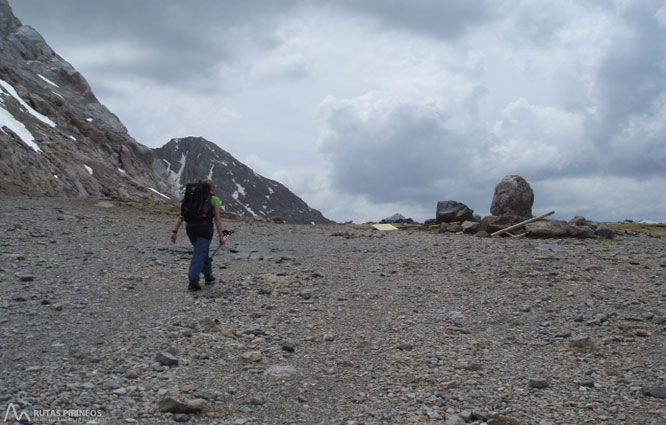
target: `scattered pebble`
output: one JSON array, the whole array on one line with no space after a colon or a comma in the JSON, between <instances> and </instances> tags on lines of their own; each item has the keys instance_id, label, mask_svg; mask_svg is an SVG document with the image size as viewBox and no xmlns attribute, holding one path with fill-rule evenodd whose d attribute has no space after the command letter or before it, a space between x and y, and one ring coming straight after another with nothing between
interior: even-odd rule
<instances>
[{"instance_id":1,"label":"scattered pebble","mask_svg":"<svg viewBox=\"0 0 666 425\"><path fill-rule=\"evenodd\" d=\"M662 423L666 381L663 295L663 239L617 234L613 241L593 239L535 240L516 238L476 238L464 234L421 231L375 232L363 225L301 226L224 218L224 226L237 231L212 263L218 282L192 294L186 290L191 247L183 232L175 245L169 239L175 216L156 212L162 205L131 206L113 199L113 208L97 208L88 200L3 198L0 204L1 251L0 335L6 364L0 372L0 402L31 410L42 406L91 408L102 412L99 422L159 425L177 422L246 424L286 422L360 424L387 423L525 424L592 423ZM19 276L31 274L35 283L22 283Z\"/></svg>"}]
</instances>

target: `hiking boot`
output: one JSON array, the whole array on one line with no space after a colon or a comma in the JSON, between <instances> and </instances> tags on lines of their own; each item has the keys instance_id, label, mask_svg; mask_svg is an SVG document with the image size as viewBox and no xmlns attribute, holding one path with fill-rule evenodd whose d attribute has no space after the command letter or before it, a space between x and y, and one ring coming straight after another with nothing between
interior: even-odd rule
<instances>
[{"instance_id":1,"label":"hiking boot","mask_svg":"<svg viewBox=\"0 0 666 425\"><path fill-rule=\"evenodd\" d=\"M212 274L210 275L204 275L205 284L208 285L214 284L216 279Z\"/></svg>"},{"instance_id":2,"label":"hiking boot","mask_svg":"<svg viewBox=\"0 0 666 425\"><path fill-rule=\"evenodd\" d=\"M200 291L202 288L199 283L199 281L194 280L190 280L189 283L188 290L191 291Z\"/></svg>"}]
</instances>

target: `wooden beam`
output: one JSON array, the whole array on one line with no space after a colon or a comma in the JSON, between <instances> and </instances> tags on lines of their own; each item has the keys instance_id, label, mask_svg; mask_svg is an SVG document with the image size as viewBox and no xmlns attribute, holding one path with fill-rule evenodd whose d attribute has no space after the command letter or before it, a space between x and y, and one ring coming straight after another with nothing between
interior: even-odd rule
<instances>
[{"instance_id":1,"label":"wooden beam","mask_svg":"<svg viewBox=\"0 0 666 425\"><path fill-rule=\"evenodd\" d=\"M525 225L536 221L541 220L555 213L555 211L552 211L545 214L535 217L529 219L508 227L500 230L491 234L491 236L497 236L502 234L519 228Z\"/></svg>"}]
</instances>

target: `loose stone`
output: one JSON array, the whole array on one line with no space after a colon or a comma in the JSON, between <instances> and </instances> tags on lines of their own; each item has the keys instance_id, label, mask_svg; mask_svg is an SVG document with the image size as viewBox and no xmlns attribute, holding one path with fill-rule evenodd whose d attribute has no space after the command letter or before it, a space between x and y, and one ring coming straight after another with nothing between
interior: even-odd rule
<instances>
[{"instance_id":1,"label":"loose stone","mask_svg":"<svg viewBox=\"0 0 666 425\"><path fill-rule=\"evenodd\" d=\"M179 363L179 359L172 354L166 351L161 351L163 352L159 352L156 356L156 360L161 364L165 366L177 366Z\"/></svg>"},{"instance_id":2,"label":"loose stone","mask_svg":"<svg viewBox=\"0 0 666 425\"><path fill-rule=\"evenodd\" d=\"M250 351L242 354L241 357L242 361L246 363L250 363L259 362L262 360L263 356L261 352L259 351Z\"/></svg>"}]
</instances>

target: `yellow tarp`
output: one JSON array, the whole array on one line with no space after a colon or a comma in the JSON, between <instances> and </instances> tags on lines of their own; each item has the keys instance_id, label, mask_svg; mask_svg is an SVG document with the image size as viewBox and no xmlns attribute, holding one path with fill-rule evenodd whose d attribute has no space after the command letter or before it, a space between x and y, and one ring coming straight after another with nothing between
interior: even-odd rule
<instances>
[{"instance_id":1,"label":"yellow tarp","mask_svg":"<svg viewBox=\"0 0 666 425\"><path fill-rule=\"evenodd\" d=\"M372 229L384 231L393 230L398 230L398 228L390 224L375 224L371 226L374 228Z\"/></svg>"}]
</instances>

